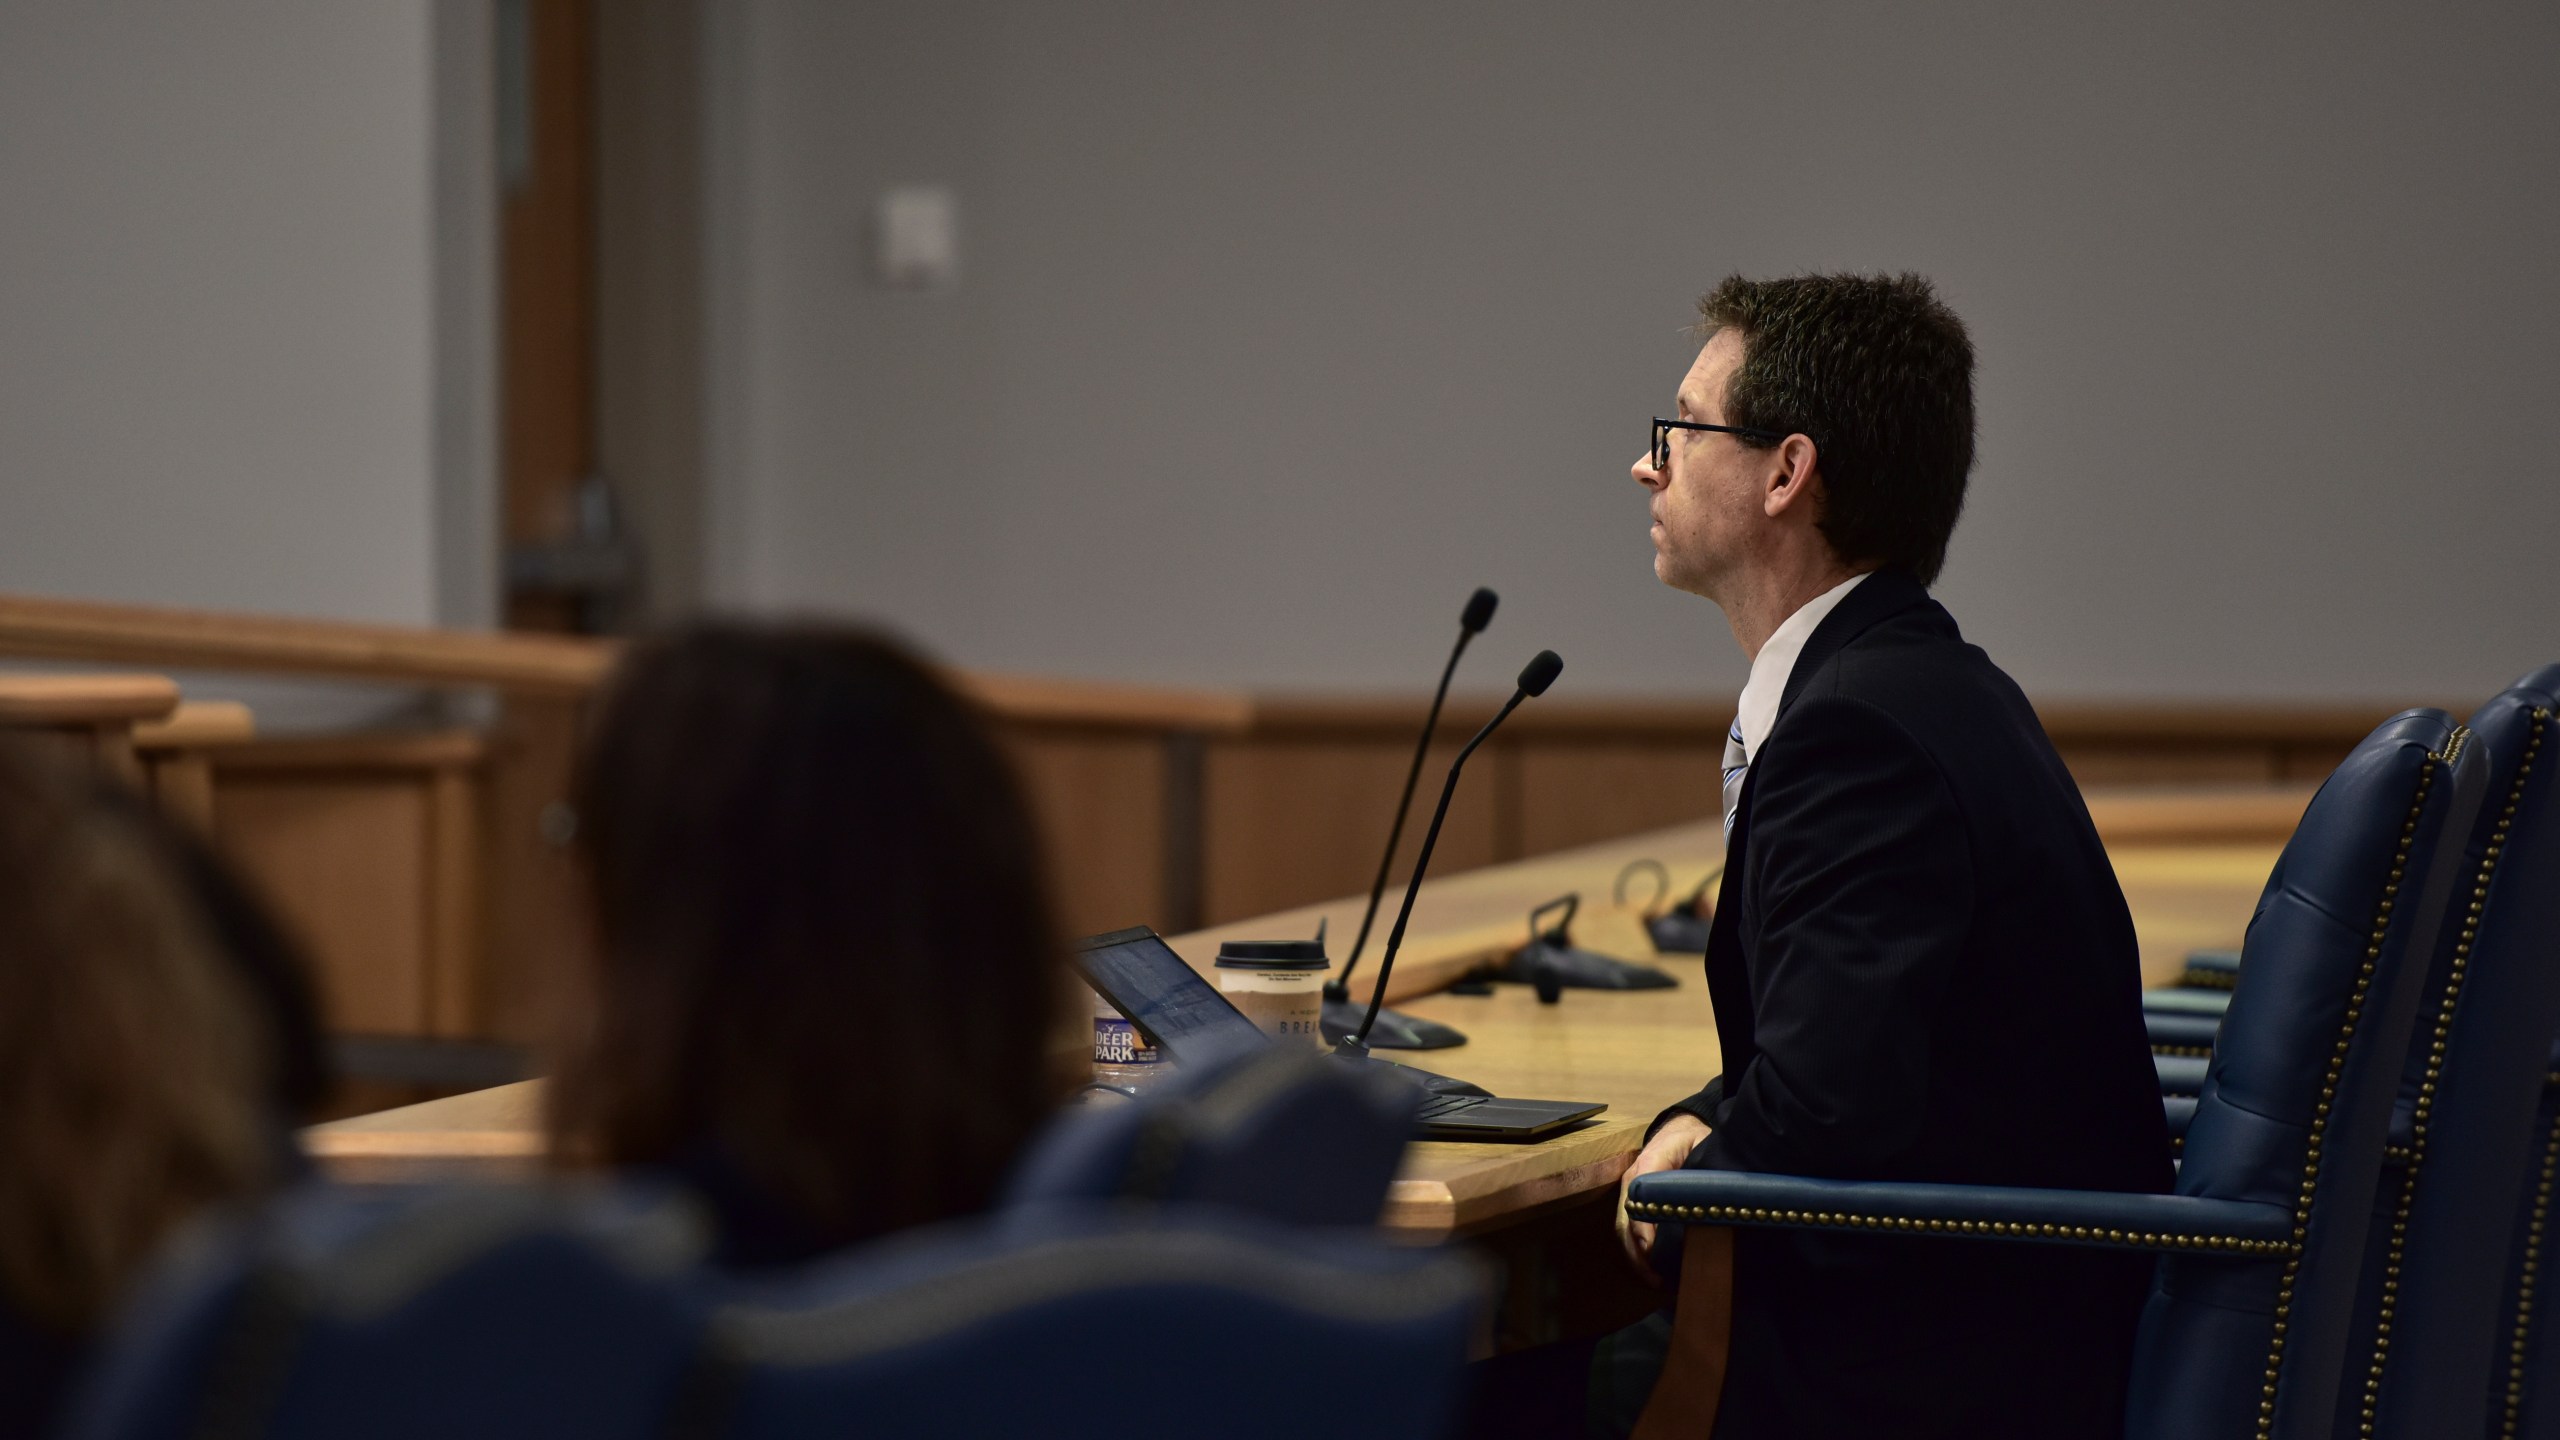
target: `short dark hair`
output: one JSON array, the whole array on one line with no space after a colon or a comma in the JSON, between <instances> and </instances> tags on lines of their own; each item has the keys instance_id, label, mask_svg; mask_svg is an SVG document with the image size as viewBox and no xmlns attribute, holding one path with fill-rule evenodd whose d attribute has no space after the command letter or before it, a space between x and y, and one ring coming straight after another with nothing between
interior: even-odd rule
<instances>
[{"instance_id":1,"label":"short dark hair","mask_svg":"<svg viewBox=\"0 0 2560 1440\"><path fill-rule=\"evenodd\" d=\"M1824 483L1818 528L1844 563L1907 568L1926 585L1937 579L1959 514L1974 456L1973 349L1964 324L1917 273L1893 275L1816 274L1765 280L1729 276L1698 302L1703 335L1730 328L1744 339L1744 359L1728 381L1724 417L1727 424L1813 437Z\"/></svg>"},{"instance_id":2,"label":"short dark hair","mask_svg":"<svg viewBox=\"0 0 2560 1440\"><path fill-rule=\"evenodd\" d=\"M563 1159L627 1166L700 1164L831 1246L981 1209L1058 1096L1055 1050L1067 989L1036 825L1015 773L976 707L906 648L875 634L827 623L699 623L635 646L609 685L576 782L577 839L589 872L599 954L552 1096L551 1133Z\"/></svg>"}]
</instances>

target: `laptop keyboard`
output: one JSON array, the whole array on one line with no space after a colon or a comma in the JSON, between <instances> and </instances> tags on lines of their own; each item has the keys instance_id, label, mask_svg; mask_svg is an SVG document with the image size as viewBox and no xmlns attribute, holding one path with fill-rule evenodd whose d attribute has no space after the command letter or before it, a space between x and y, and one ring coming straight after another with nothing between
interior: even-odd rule
<instances>
[{"instance_id":1,"label":"laptop keyboard","mask_svg":"<svg viewBox=\"0 0 2560 1440\"><path fill-rule=\"evenodd\" d=\"M1418 1118L1425 1121L1442 1118L1454 1112L1484 1103L1488 1097L1471 1095L1443 1094L1430 1097L1420 1109Z\"/></svg>"}]
</instances>

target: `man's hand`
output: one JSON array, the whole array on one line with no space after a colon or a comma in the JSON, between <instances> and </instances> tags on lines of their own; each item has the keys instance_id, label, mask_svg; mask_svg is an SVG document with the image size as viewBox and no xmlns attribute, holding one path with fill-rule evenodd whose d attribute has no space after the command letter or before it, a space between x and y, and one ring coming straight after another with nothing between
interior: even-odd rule
<instances>
[{"instance_id":1,"label":"man's hand","mask_svg":"<svg viewBox=\"0 0 2560 1440\"><path fill-rule=\"evenodd\" d=\"M1627 1211L1627 1196L1633 1181L1640 1176L1680 1167L1697 1144L1707 1136L1710 1127L1694 1116L1683 1112L1666 1122L1648 1141L1622 1178L1616 1224L1624 1251L1639 1274L1654 1285L1661 1283L1649 1260L1657 1229L1653 1223L1631 1220Z\"/></svg>"}]
</instances>

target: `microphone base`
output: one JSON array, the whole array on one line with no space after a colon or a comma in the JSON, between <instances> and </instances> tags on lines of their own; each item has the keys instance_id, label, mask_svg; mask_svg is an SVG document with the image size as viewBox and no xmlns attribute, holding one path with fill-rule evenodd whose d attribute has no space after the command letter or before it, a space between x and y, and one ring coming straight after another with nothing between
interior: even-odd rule
<instances>
[{"instance_id":1,"label":"microphone base","mask_svg":"<svg viewBox=\"0 0 2560 1440\"><path fill-rule=\"evenodd\" d=\"M1675 909L1644 922L1648 935L1658 953L1703 955L1708 947L1710 923L1706 918Z\"/></svg>"},{"instance_id":2,"label":"microphone base","mask_svg":"<svg viewBox=\"0 0 2560 1440\"><path fill-rule=\"evenodd\" d=\"M1513 952L1491 974L1495 979L1535 985L1604 990L1634 990L1675 988L1679 982L1674 976L1658 968L1568 946L1536 941Z\"/></svg>"},{"instance_id":3,"label":"microphone base","mask_svg":"<svg viewBox=\"0 0 2560 1440\"><path fill-rule=\"evenodd\" d=\"M1369 1049L1439 1049L1465 1045L1468 1037L1451 1025L1403 1014L1388 1008L1381 1008L1365 1044ZM1357 1034L1367 1010L1366 1003L1328 996L1323 1000L1321 1024L1322 1037L1329 1043L1340 1044L1346 1037Z\"/></svg>"}]
</instances>

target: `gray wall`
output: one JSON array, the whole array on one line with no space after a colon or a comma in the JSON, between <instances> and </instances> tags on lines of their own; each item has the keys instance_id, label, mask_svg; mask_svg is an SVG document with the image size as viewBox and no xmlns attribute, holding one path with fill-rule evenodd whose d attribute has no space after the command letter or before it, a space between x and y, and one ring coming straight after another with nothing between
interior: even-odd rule
<instances>
[{"instance_id":1,"label":"gray wall","mask_svg":"<svg viewBox=\"0 0 2560 1440\"><path fill-rule=\"evenodd\" d=\"M64 595L413 621L433 618L430 28L425 3L351 5L325 0L187 7L130 0L18 0L0 9L0 495L0 588Z\"/></svg>"},{"instance_id":2,"label":"gray wall","mask_svg":"<svg viewBox=\"0 0 2560 1440\"><path fill-rule=\"evenodd\" d=\"M1409 689L1424 683L1470 585L1499 586L1506 604L1474 678L1482 688L1542 644L1568 658L1563 694L1730 688L1744 669L1717 614L1652 582L1640 493L1624 472L1687 360L1691 300L1723 273L1842 267L1924 270L1972 323L1981 355L1982 461L1942 593L1974 635L2039 695L2191 698L2473 696L2560 652L2547 564L2560 513L2551 471L2560 312L2560 11L2548 6L1559 5L1321 0L1266 4L745 1L706 15L709 588L721 600L877 615L970 664L1163 681ZM961 195L964 278L950 293L883 291L863 279L864 210L882 185L949 181Z\"/></svg>"},{"instance_id":3,"label":"gray wall","mask_svg":"<svg viewBox=\"0 0 2560 1440\"><path fill-rule=\"evenodd\" d=\"M0 8L0 539L0 589L38 594L405 622L472 618L475 583L438 562L440 528L486 543L488 409L485 239L438 257L435 198L472 195L470 146L435 132L435 89L471 80L437 72L436 41L472 54L466 3L313 0L186 6L143 0L16 0ZM270 725L341 723L405 703L405 696L188 676L190 694L249 697ZM478 489L476 500L438 510L438 470Z\"/></svg>"}]
</instances>

